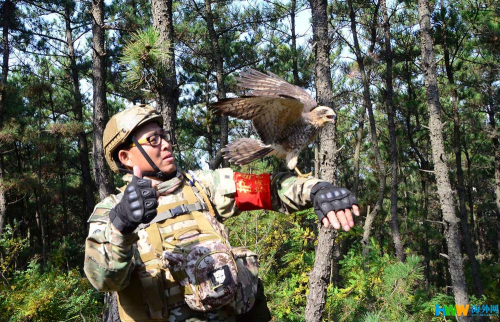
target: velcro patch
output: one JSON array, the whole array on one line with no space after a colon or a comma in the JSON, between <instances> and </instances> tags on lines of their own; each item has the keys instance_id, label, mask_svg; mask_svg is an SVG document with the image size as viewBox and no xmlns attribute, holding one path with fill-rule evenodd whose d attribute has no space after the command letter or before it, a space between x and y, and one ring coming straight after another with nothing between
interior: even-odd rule
<instances>
[{"instance_id":1,"label":"velcro patch","mask_svg":"<svg viewBox=\"0 0 500 322\"><path fill-rule=\"evenodd\" d=\"M227 285L231 283L232 281L231 273L229 268L228 265L224 265L224 266L212 271L208 272L208 276L210 280L213 289L215 289L221 286Z\"/></svg>"}]
</instances>

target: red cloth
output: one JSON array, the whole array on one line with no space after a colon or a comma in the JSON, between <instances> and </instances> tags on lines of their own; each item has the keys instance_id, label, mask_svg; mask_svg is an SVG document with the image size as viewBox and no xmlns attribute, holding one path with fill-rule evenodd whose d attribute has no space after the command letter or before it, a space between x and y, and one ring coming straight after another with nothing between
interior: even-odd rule
<instances>
[{"instance_id":1,"label":"red cloth","mask_svg":"<svg viewBox=\"0 0 500 322\"><path fill-rule=\"evenodd\" d=\"M236 187L235 199L237 207L241 210L272 209L271 202L270 175L267 173L258 175L241 173L235 172L233 177Z\"/></svg>"}]
</instances>

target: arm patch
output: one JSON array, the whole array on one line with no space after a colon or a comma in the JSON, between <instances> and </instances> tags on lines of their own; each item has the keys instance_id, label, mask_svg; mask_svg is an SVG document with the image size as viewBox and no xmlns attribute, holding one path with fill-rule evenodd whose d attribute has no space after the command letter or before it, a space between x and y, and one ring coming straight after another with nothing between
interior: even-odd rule
<instances>
[{"instance_id":1,"label":"arm patch","mask_svg":"<svg viewBox=\"0 0 500 322\"><path fill-rule=\"evenodd\" d=\"M107 223L109 220L109 213L114 206L119 203L123 195L121 192L120 194L116 195L111 195L107 197L98 204L95 207L90 217L87 222L89 223L96 222L100 222Z\"/></svg>"},{"instance_id":2,"label":"arm patch","mask_svg":"<svg viewBox=\"0 0 500 322\"><path fill-rule=\"evenodd\" d=\"M250 174L246 174L235 172L233 178L236 185L235 201L239 210L248 210L267 209L272 210L271 199L270 174L267 173L258 175Z\"/></svg>"},{"instance_id":3,"label":"arm patch","mask_svg":"<svg viewBox=\"0 0 500 322\"><path fill-rule=\"evenodd\" d=\"M104 208L96 208L91 215L87 222L89 223L96 222L105 222L109 221L109 215L110 209Z\"/></svg>"}]
</instances>

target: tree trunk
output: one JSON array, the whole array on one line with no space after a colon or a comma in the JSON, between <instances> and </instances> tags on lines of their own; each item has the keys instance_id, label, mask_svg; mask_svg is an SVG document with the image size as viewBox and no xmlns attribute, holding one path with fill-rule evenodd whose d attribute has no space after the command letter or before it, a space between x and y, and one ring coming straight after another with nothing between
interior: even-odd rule
<instances>
[{"instance_id":1,"label":"tree trunk","mask_svg":"<svg viewBox=\"0 0 500 322\"><path fill-rule=\"evenodd\" d=\"M82 130L78 132L78 150L80 162L82 183L84 194L84 213L82 216L82 222L84 228L86 226L86 222L95 205L93 193L95 187L92 181L88 147L86 135L83 129L83 108L82 97L79 86L79 77L76 59L76 54L74 48L74 43L70 18L72 5L68 3L65 8L66 36L70 61L70 70L72 82L74 102L73 103L73 112L76 121L82 125ZM84 235L85 230L83 230Z\"/></svg>"},{"instance_id":2,"label":"tree trunk","mask_svg":"<svg viewBox=\"0 0 500 322\"><path fill-rule=\"evenodd\" d=\"M105 295L104 302L105 306L103 314L103 322L121 322L119 315L118 305L116 292L108 292L110 293L105 293Z\"/></svg>"},{"instance_id":3,"label":"tree trunk","mask_svg":"<svg viewBox=\"0 0 500 322\"><path fill-rule=\"evenodd\" d=\"M6 0L3 4L3 27L2 44L3 50L2 73L0 80L0 131L3 126L3 118L6 99L6 90L9 67L9 56L10 52L9 35L9 23L11 18L11 12L14 12L14 6L10 0ZM2 235L4 226L6 221L7 213L7 205L5 192L3 184L4 176L4 170L3 151L0 150L0 238Z\"/></svg>"},{"instance_id":4,"label":"tree trunk","mask_svg":"<svg viewBox=\"0 0 500 322\"><path fill-rule=\"evenodd\" d=\"M364 125L366 114L366 106L364 103L362 106L362 112L360 113L357 134L355 150L354 159L354 180L353 187L352 191L354 195L358 196L359 182L359 169L360 151L363 139ZM378 17L378 13L380 2L381 1L377 1L374 13L373 22L370 32L371 37L370 44L368 51L369 55L373 55L373 51L377 42L377 33Z\"/></svg>"},{"instance_id":5,"label":"tree trunk","mask_svg":"<svg viewBox=\"0 0 500 322\"><path fill-rule=\"evenodd\" d=\"M426 179L427 175L422 173L421 180L422 188L424 195L424 206L423 210L424 216L423 221L424 237L424 241L422 246L423 248L424 261L425 265L424 268L425 288L429 289L430 286L431 276L430 255L429 250L429 236L428 238L430 228L429 226L429 222L427 222L428 217L429 201L429 197L427 181Z\"/></svg>"},{"instance_id":6,"label":"tree trunk","mask_svg":"<svg viewBox=\"0 0 500 322\"><path fill-rule=\"evenodd\" d=\"M223 69L223 58L219 44L219 40L214 25L212 10L211 8L212 2L211 0L205 0L205 18L209 34L212 54L215 61L216 71L217 95L218 100L226 98L226 91L224 82L225 76ZM223 148L228 144L228 116L220 116L220 128L221 132L220 147ZM222 162L224 168L229 166L228 160L223 159L221 152L219 151L210 166L211 169L215 169L219 167Z\"/></svg>"},{"instance_id":7,"label":"tree trunk","mask_svg":"<svg viewBox=\"0 0 500 322\"><path fill-rule=\"evenodd\" d=\"M296 0L291 0L290 18L291 26L290 25L291 31L291 36L292 46L291 50L292 56L292 70L294 82L295 85L300 86L300 82L298 68L298 61L297 50L296 37L297 39L295 27L296 9Z\"/></svg>"},{"instance_id":8,"label":"tree trunk","mask_svg":"<svg viewBox=\"0 0 500 322\"><path fill-rule=\"evenodd\" d=\"M164 121L164 126L166 130L170 130L174 133L176 121L177 108L179 97L179 92L176 75L174 44L174 34L172 10L172 0L151 0L152 13L153 17L153 24L160 36L159 41L163 44L168 44L169 58L166 64L166 68L164 78L161 82L161 88L159 88L157 95L158 101Z\"/></svg>"},{"instance_id":9,"label":"tree trunk","mask_svg":"<svg viewBox=\"0 0 500 322\"><path fill-rule=\"evenodd\" d=\"M463 151L466 158L467 166L467 177L469 178L467 186L467 198L468 206L470 214L470 223L469 232L471 235L471 240L473 244L479 252L479 248L477 245L477 241L475 238L476 225L475 224L475 217L473 197L473 188L472 183L473 183L471 171L472 164L472 160L470 156L465 143L463 146Z\"/></svg>"},{"instance_id":10,"label":"tree trunk","mask_svg":"<svg viewBox=\"0 0 500 322\"><path fill-rule=\"evenodd\" d=\"M424 207L422 211L423 215L423 224L424 236L423 251L425 266L424 265L425 286L427 290L430 286L431 274L429 244L429 234L430 226L428 221L429 197L429 191L430 179L427 172L421 171L420 174L420 178L424 195ZM431 170L430 167L429 162L425 156L420 152L413 136L413 131L411 125L411 110L408 110L408 112L405 116L405 121L407 129L408 139L411 147L414 152L416 163L419 164L421 169L427 171ZM416 99L416 95L413 89L413 82L411 76L410 66L406 60L405 65L405 79L408 90L408 95L409 101L413 101ZM418 119L418 111L416 115Z\"/></svg>"},{"instance_id":11,"label":"tree trunk","mask_svg":"<svg viewBox=\"0 0 500 322\"><path fill-rule=\"evenodd\" d=\"M63 236L68 236L68 215L66 199L65 176L65 170L66 170L64 154L64 149L60 148L56 148L56 158L54 163L58 165L57 169L57 173L59 178L59 183L63 215ZM52 122L56 124L57 118L55 110L55 106L53 96L53 92L52 88L49 88L49 102L52 113ZM58 146L62 147L63 143L61 139L59 134L56 134L56 141Z\"/></svg>"},{"instance_id":12,"label":"tree trunk","mask_svg":"<svg viewBox=\"0 0 500 322\"><path fill-rule=\"evenodd\" d=\"M497 209L496 216L497 214L497 249L498 255L497 262L499 266L500 264L500 213ZM498 284L500 287L500 278L499 276Z\"/></svg>"},{"instance_id":13,"label":"tree trunk","mask_svg":"<svg viewBox=\"0 0 500 322\"><path fill-rule=\"evenodd\" d=\"M460 120L458 102L458 94L454 78L454 72L450 60L449 50L447 45L446 36L445 36L444 43L444 58L446 71L448 80L451 86L451 97L453 114L454 134L454 139L453 141L457 172L457 186L459 201L459 212L461 225L463 236L463 242L467 254L471 263L471 268L474 287L474 292L477 298L480 298L484 292L480 278L479 267L476 258L475 252L469 230L466 206L466 202L464 178L462 163L461 135L460 126ZM445 27L444 35L446 35L446 25Z\"/></svg>"},{"instance_id":14,"label":"tree trunk","mask_svg":"<svg viewBox=\"0 0 500 322\"><path fill-rule=\"evenodd\" d=\"M208 163L208 165L212 163L215 156L214 151L213 142L214 140L212 128L213 128L213 116L211 113L207 113L207 117L209 118L208 122L206 122L206 126L207 148L209 158ZM210 72L207 72L207 74L205 80L205 103L207 107L210 105Z\"/></svg>"},{"instance_id":15,"label":"tree trunk","mask_svg":"<svg viewBox=\"0 0 500 322\"><path fill-rule=\"evenodd\" d=\"M34 188L35 194L36 206L38 218L38 226L40 234L40 243L42 246L42 260L44 267L47 262L48 247L47 240L48 242L46 227L47 229L45 214L43 210L43 196L44 192L42 188L43 187L42 174L42 157L41 150L37 148L37 184L38 186ZM41 94L40 93L38 100L38 141L41 142L42 130L42 113L41 109L43 105Z\"/></svg>"},{"instance_id":16,"label":"tree trunk","mask_svg":"<svg viewBox=\"0 0 500 322\"><path fill-rule=\"evenodd\" d=\"M103 132L108 119L108 114L106 98L106 76L105 59L107 54L105 50L104 42L105 38L104 21L104 0L92 0L92 9L93 23L92 27L93 43L93 100L94 104L93 123L93 139L94 137L93 150L94 172L100 199L103 199L113 192L113 186L112 179L105 160L103 146Z\"/></svg>"},{"instance_id":17,"label":"tree trunk","mask_svg":"<svg viewBox=\"0 0 500 322\"><path fill-rule=\"evenodd\" d=\"M326 301L326 292L331 273L332 258L333 250L337 233L332 227L326 228L320 224L318 236L318 243L315 253L315 262L309 278L309 292L305 312L305 320L309 322L321 321ZM315 80L317 95L317 100L320 105L334 107L329 55L330 53L330 41L328 35L328 27L327 4L327 0L310 0L313 22L313 39L315 54ZM320 138L319 160L320 168L320 178L336 184L337 159L336 138L336 122L327 126L321 131Z\"/></svg>"},{"instance_id":18,"label":"tree trunk","mask_svg":"<svg viewBox=\"0 0 500 322\"><path fill-rule=\"evenodd\" d=\"M418 9L421 41L420 42L422 57L422 68L423 68L427 102L429 111L429 125L435 176L437 181L437 189L443 217L448 253L448 260L454 296L456 304L467 305L469 302L462 258L460 249L459 228L459 220L456 215L454 201L448 170L447 160L444 148L441 117L441 109L437 82L436 65L433 47L433 40L431 34L430 12L428 0L418 0ZM460 317L456 316L459 321L471 321L470 317L464 316Z\"/></svg>"},{"instance_id":19,"label":"tree trunk","mask_svg":"<svg viewBox=\"0 0 500 322\"><path fill-rule=\"evenodd\" d=\"M494 90L492 84L496 78L490 76L489 87L489 106L487 110L489 117L489 122L492 134L494 132L492 139L494 150L495 189L495 196L497 220L497 233L498 263L500 266L500 146L498 137L496 133L496 124L495 113L496 109L494 103L493 104ZM479 222L477 225L478 230L481 229Z\"/></svg>"},{"instance_id":20,"label":"tree trunk","mask_svg":"<svg viewBox=\"0 0 500 322\"><path fill-rule=\"evenodd\" d=\"M380 153L373 110L368 77L365 70L364 59L361 53L360 47L357 35L355 13L352 4L352 0L348 0L350 16L350 24L354 42L354 46L356 58L361 75L363 86L363 104L368 112L371 134L371 140L379 173L379 187L377 203L371 212L367 216L364 226L364 230L362 242L363 246L363 254L366 258L368 251L370 233L372 225L377 213L381 210L383 201L386 182L385 166Z\"/></svg>"},{"instance_id":21,"label":"tree trunk","mask_svg":"<svg viewBox=\"0 0 500 322\"><path fill-rule=\"evenodd\" d=\"M403 250L403 245L401 239L397 214L398 210L398 189L398 154L396 138L396 131L394 119L395 117L395 108L393 102L393 93L392 76L393 68L391 43L390 26L386 4L385 0L380 0L383 17L384 38L385 46L386 74L386 84L385 101L387 109L389 126L390 140L391 168L391 206L390 210L391 214L391 229L397 257L399 261L403 262L405 257Z\"/></svg>"},{"instance_id":22,"label":"tree trunk","mask_svg":"<svg viewBox=\"0 0 500 322\"><path fill-rule=\"evenodd\" d=\"M364 124L366 112L366 106L363 104L361 113L359 119L356 141L355 151L354 156L354 182L352 191L355 196L359 195L358 194L359 180L359 173L360 167L359 169L360 151L361 147L363 138L363 134Z\"/></svg>"}]
</instances>

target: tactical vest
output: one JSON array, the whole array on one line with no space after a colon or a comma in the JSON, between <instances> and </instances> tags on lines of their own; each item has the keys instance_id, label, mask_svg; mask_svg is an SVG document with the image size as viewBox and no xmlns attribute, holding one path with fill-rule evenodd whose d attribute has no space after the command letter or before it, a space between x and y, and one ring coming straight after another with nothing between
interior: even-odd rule
<instances>
[{"instance_id":1,"label":"tactical vest","mask_svg":"<svg viewBox=\"0 0 500 322\"><path fill-rule=\"evenodd\" d=\"M229 317L249 311L254 304L258 280L258 270L257 255L244 247L233 248L229 245L228 236L222 224L216 220L214 210L208 198L199 184L188 175L184 174L189 180L184 180L182 187L183 200L158 207L158 214L151 223L140 226L137 232L142 246L136 251L143 265L136 265L127 287L121 291L117 292L120 317L122 321L168 321L169 311L174 310L180 314L188 310L204 312L218 310Z\"/></svg>"}]
</instances>

